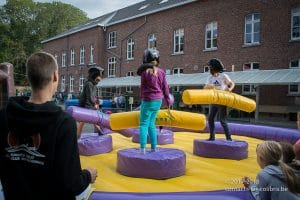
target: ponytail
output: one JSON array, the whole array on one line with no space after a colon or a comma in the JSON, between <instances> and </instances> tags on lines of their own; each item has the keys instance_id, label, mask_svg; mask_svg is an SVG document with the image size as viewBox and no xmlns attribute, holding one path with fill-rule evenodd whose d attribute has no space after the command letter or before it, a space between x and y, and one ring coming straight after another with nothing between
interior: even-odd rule
<instances>
[{"instance_id":1,"label":"ponytail","mask_svg":"<svg viewBox=\"0 0 300 200\"><path fill-rule=\"evenodd\" d=\"M293 193L300 194L300 177L296 175L292 169L282 161L280 160L279 159L278 163L285 177L286 183L289 191Z\"/></svg>"}]
</instances>

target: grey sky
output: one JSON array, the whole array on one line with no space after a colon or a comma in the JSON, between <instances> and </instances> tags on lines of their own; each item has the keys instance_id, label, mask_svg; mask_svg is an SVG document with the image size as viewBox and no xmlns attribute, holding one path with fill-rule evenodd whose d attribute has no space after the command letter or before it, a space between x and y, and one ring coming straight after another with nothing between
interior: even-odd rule
<instances>
[{"instance_id":1,"label":"grey sky","mask_svg":"<svg viewBox=\"0 0 300 200\"><path fill-rule=\"evenodd\" d=\"M86 12L88 17L90 18L94 18L118 9L123 8L136 3L144 1L142 0L55 0L65 3L71 4L79 8L85 12ZM51 2L54 0L33 0L36 2ZM0 0L0 5L1 5L5 4L6 0Z\"/></svg>"}]
</instances>

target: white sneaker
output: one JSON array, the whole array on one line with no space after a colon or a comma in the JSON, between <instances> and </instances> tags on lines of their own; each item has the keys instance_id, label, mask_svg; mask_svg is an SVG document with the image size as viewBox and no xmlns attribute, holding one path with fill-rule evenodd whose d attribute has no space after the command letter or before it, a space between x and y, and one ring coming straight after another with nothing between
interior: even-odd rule
<instances>
[{"instance_id":1,"label":"white sneaker","mask_svg":"<svg viewBox=\"0 0 300 200\"><path fill-rule=\"evenodd\" d=\"M146 148L140 148L141 155L142 154L144 154L145 156L146 152Z\"/></svg>"}]
</instances>

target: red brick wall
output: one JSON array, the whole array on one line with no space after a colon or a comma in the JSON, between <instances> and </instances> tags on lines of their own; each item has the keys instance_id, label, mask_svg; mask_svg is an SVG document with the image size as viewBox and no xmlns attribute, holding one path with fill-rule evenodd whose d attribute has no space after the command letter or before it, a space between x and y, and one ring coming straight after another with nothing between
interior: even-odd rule
<instances>
[{"instance_id":1,"label":"red brick wall","mask_svg":"<svg viewBox=\"0 0 300 200\"><path fill-rule=\"evenodd\" d=\"M203 67L211 57L217 57L221 59L228 71L231 71L231 66L235 64L235 70L243 70L243 63L256 62L260 63L260 69L271 69L288 68L290 59L300 59L300 42L290 42L291 10L300 4L300 0L278 0L274 1L260 0L230 0L226 1L218 0L201 0L190 4L160 12L146 17L142 17L107 27L105 32L99 27L77 33L65 38L55 40L44 44L44 49L52 53L55 51L59 52L58 62L61 63L61 50L67 49L68 64L70 57L70 48L75 47L75 67L61 68L61 74L70 74L79 75L79 51L80 45L85 44L86 50L86 59L89 59L89 45L93 42L95 49L95 56L98 65L102 66L106 71L105 78L107 74L107 59L110 57L117 57L117 62L116 77L125 76L128 71L135 71L142 61L142 54L144 49L147 48L147 40L148 34L155 33L157 40L157 48L160 52L161 67L167 69L171 69L179 67L184 69L184 73L196 73L203 72ZM288 86L261 86L261 93L260 104L279 105L287 105L294 104L294 97L287 96L288 90ZM260 46L244 47L244 30L245 16L254 13L260 13ZM214 21L218 22L218 49L214 51L204 51L205 47L205 28L206 24ZM173 31L180 28L184 28L184 55L173 55ZM127 39L130 35L135 41L134 60L126 60ZM117 47L112 49L108 49L108 34L113 31L117 31ZM78 89L79 78L75 80L75 85ZM198 65L198 69L194 70L194 65ZM242 91L238 87L235 91ZM66 84L69 81L67 77ZM79 91L74 87L75 91Z\"/></svg>"}]
</instances>

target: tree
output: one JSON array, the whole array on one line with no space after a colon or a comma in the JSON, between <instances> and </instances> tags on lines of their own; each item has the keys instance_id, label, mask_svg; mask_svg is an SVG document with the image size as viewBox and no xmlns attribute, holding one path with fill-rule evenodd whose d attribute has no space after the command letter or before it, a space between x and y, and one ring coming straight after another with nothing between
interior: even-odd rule
<instances>
[{"instance_id":1,"label":"tree","mask_svg":"<svg viewBox=\"0 0 300 200\"><path fill-rule=\"evenodd\" d=\"M86 13L71 5L59 2L47 3L36 3L31 0L7 0L5 5L0 7L0 62L11 62L15 67L15 79L16 85L26 85L27 83L25 76L25 63L28 56L34 52L41 49L41 41L54 36L88 20Z\"/></svg>"}]
</instances>

